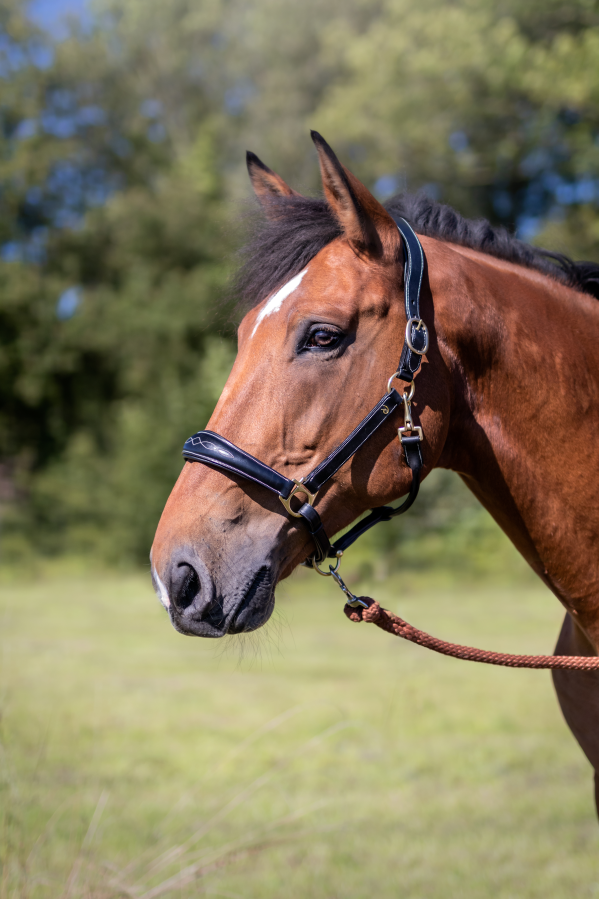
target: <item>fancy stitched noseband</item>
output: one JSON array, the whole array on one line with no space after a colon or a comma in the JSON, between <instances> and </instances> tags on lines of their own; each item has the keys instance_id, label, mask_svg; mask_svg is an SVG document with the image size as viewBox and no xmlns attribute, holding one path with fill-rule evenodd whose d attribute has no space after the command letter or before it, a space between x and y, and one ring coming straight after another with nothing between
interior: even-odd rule
<instances>
[{"instance_id":1,"label":"fancy stitched noseband","mask_svg":"<svg viewBox=\"0 0 599 899\"><path fill-rule=\"evenodd\" d=\"M404 343L397 371L388 379L387 392L349 436L310 473L298 480L287 478L218 434L206 430L197 432L184 443L183 456L188 461L198 462L252 481L277 494L288 514L303 521L312 537L316 551L306 563L327 577L337 571L343 552L371 527L405 512L413 503L418 493L423 462L421 452L422 428L413 424L410 405L415 391L414 378L429 347L429 333L420 316L420 295L425 259L421 244L408 222L402 218L394 218L403 240L405 265L404 269L406 325ZM398 430L406 461L413 475L408 496L399 507L383 506L374 509L332 545L314 505L316 494L402 404L404 413L404 424ZM408 390L401 395L390 385L397 378L410 383ZM300 493L308 499L296 512L291 507L291 499ZM327 559L337 559L335 567L329 566L329 572L318 567Z\"/></svg>"}]
</instances>

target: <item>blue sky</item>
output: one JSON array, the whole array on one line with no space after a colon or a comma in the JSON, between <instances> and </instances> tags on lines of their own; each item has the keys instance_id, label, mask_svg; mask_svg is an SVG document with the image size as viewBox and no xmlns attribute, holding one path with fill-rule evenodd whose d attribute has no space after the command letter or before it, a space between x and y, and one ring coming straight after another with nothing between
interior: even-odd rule
<instances>
[{"instance_id":1,"label":"blue sky","mask_svg":"<svg viewBox=\"0 0 599 899\"><path fill-rule=\"evenodd\" d=\"M79 15L83 14L87 5L86 0L31 0L28 6L29 10L29 14L35 23L57 35L62 34L61 21L66 14L75 14Z\"/></svg>"}]
</instances>

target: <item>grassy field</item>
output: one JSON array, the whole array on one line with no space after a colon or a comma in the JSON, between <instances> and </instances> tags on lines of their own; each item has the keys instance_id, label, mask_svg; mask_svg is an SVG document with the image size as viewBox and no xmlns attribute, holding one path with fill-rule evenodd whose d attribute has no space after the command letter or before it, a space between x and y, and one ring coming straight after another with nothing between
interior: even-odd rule
<instances>
[{"instance_id":1,"label":"grassy field","mask_svg":"<svg viewBox=\"0 0 599 899\"><path fill-rule=\"evenodd\" d=\"M275 618L267 630L248 639L215 643L177 636L153 596L148 577L89 573L39 576L24 584L5 582L1 588L1 898L228 897L235 899L282 897L409 899L554 899L599 896L599 833L591 797L591 772L561 718L548 673L504 670L446 659L343 618L341 596L331 583L305 573L279 589ZM539 585L460 586L440 580L400 585L399 579L372 587L378 599L414 623L446 638L514 651L551 652L562 616L557 602Z\"/></svg>"}]
</instances>

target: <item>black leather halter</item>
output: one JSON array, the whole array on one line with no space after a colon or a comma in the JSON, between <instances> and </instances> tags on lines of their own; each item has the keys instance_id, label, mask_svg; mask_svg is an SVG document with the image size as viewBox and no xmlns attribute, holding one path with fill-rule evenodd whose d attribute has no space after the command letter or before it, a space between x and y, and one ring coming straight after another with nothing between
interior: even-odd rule
<instances>
[{"instance_id":1,"label":"black leather halter","mask_svg":"<svg viewBox=\"0 0 599 899\"><path fill-rule=\"evenodd\" d=\"M318 566L328 558L337 558L364 533L378 522L387 521L404 512L412 505L418 493L423 462L421 453L422 429L413 425L410 406L414 391L414 378L428 349L429 338L426 326L420 317L420 293L425 262L422 246L410 225L403 218L395 218L396 223L403 240L405 264L404 268L406 325L405 338L398 369L389 380L386 394L346 439L310 473L299 480L291 480L214 432L201 430L184 442L183 455L188 462L196 461L250 480L277 494L289 515L303 520L317 549L308 563L324 574ZM408 496L399 507L383 506L374 509L332 545L329 540L319 515L313 505L317 493L398 408L404 406L404 426L397 429L407 462L413 475ZM395 378L410 382L409 390L401 395L390 385ZM291 508L291 498L298 494L306 496L308 500L296 511Z\"/></svg>"}]
</instances>

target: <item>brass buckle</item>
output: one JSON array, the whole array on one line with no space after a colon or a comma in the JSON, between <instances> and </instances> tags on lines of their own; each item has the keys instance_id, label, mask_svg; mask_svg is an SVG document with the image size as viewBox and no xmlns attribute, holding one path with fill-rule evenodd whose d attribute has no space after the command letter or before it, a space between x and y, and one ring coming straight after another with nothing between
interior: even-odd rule
<instances>
[{"instance_id":1,"label":"brass buckle","mask_svg":"<svg viewBox=\"0 0 599 899\"><path fill-rule=\"evenodd\" d=\"M318 491L312 493L306 488L302 482L303 479L293 479L294 486L291 491L288 497L284 498L279 495L279 498L285 509L291 516L298 518L302 517L300 514L292 510L290 503L291 499L298 493L303 493L308 498L307 501L310 506L313 506Z\"/></svg>"},{"instance_id":2,"label":"brass buckle","mask_svg":"<svg viewBox=\"0 0 599 899\"><path fill-rule=\"evenodd\" d=\"M423 431L421 426L412 426L407 428L406 426L398 428L398 435L401 443L403 443L404 432L408 431L412 432L416 432L420 441L424 440L423 439Z\"/></svg>"},{"instance_id":3,"label":"brass buckle","mask_svg":"<svg viewBox=\"0 0 599 899\"><path fill-rule=\"evenodd\" d=\"M410 318L407 323L405 333L405 340L410 350L419 355L426 355L429 348L429 333L426 325L422 319L414 318ZM416 330L419 331L423 328L425 339L425 344L423 349L418 349L413 345L411 337L411 328L414 323L417 323Z\"/></svg>"}]
</instances>

